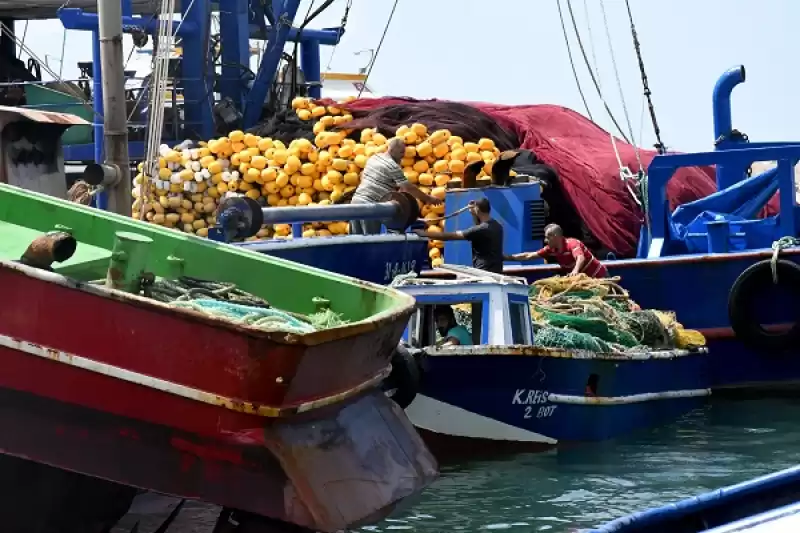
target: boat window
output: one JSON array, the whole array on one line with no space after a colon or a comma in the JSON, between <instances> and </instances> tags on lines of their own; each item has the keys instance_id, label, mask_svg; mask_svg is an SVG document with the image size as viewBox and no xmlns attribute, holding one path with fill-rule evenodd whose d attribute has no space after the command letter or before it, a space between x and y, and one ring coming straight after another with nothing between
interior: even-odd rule
<instances>
[{"instance_id":1,"label":"boat window","mask_svg":"<svg viewBox=\"0 0 800 533\"><path fill-rule=\"evenodd\" d=\"M512 343L516 345L531 344L528 335L529 329L526 318L527 304L520 302L510 302L510 322Z\"/></svg>"},{"instance_id":2,"label":"boat window","mask_svg":"<svg viewBox=\"0 0 800 533\"><path fill-rule=\"evenodd\" d=\"M472 345L477 345L482 344L482 324L483 308L482 303L478 302L462 302L464 303L432 305L428 306L430 313L429 318L432 334L429 341L424 344L424 346L429 346L441 343L443 339L442 335L438 329L436 323L437 310L443 307L447 307L452 312L455 319L456 325L465 328ZM462 343L462 345L467 345L469 341Z\"/></svg>"}]
</instances>

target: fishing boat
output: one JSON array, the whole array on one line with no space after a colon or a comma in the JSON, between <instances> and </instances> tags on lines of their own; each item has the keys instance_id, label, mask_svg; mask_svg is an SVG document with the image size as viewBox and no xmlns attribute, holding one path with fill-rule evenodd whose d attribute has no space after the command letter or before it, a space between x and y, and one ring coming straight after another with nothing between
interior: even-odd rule
<instances>
[{"instance_id":1,"label":"fishing boat","mask_svg":"<svg viewBox=\"0 0 800 533\"><path fill-rule=\"evenodd\" d=\"M534 330L529 303L529 286L523 278L494 274L468 267L446 265L436 269L452 279L399 278L395 286L415 298L418 305L404 334L406 362L395 360L395 370L389 385L396 399L440 459L495 453L526 451L534 452L576 444L604 441L641 429L666 423L702 405L708 397L708 354L704 347L670 348L633 347L625 351L607 346L596 351L543 346L546 334L539 325ZM465 317L460 322L472 335L472 345L437 346L437 316L442 308L454 309Z\"/></svg>"},{"instance_id":2,"label":"fishing boat","mask_svg":"<svg viewBox=\"0 0 800 533\"><path fill-rule=\"evenodd\" d=\"M401 410L380 389L414 303L412 298L395 290L172 231L57 198L66 194L58 134L71 124L86 124L75 116L0 107L3 136L0 193L0 363L0 427L0 471L4 480L20 479L3 488L2 527L14 532L73 531L107 531L126 511L139 488L214 503L233 513L240 531L284 531L289 524L315 531L333 532L382 519L401 501L420 492L436 478L437 464ZM42 159L37 166L26 155L36 151ZM49 144L45 132L57 130Z\"/></svg>"},{"instance_id":3,"label":"fishing boat","mask_svg":"<svg viewBox=\"0 0 800 533\"><path fill-rule=\"evenodd\" d=\"M587 533L743 533L789 532L800 526L800 467L795 467L702 494L691 498L620 518L598 528L587 531Z\"/></svg>"},{"instance_id":4,"label":"fishing boat","mask_svg":"<svg viewBox=\"0 0 800 533\"><path fill-rule=\"evenodd\" d=\"M462 212L467 202L486 195L492 200L493 214L506 227L505 249L508 254L540 248L545 222L561 222L560 216L574 211L600 245L623 257L635 255L639 221L646 218L638 258L608 262L608 266L645 308L675 310L687 327L702 331L711 347L711 386L719 391L794 386L800 376L800 359L778 355L791 352L795 333L791 315L775 316L784 306L771 296L763 298L767 308L762 321L773 329L761 331L749 311L759 307L740 303L749 283L761 283L772 253L771 244L781 241L779 271L794 272L796 251L779 237L794 237L792 205L784 204L779 225L754 223L761 199L774 208L773 192L780 186L784 203L796 195L788 179L792 171L779 167L744 180L747 167L758 159L795 161L792 143L747 143L731 124L730 93L744 78L744 68L735 68L722 77L714 90L715 150L711 153L654 155L615 138L578 113L556 106L507 106L469 104L489 130L476 131L477 120L461 126L469 134L452 136L477 141L486 134L498 150L514 150L520 157L506 159L517 177L492 184L486 161L478 180L447 182L445 219L436 227L453 232L472 224L469 215ZM265 101L286 103L285 85L270 86L269 79L293 80L279 68L285 39L298 38L298 53L283 65L296 70L299 56L305 57L299 92L319 103L324 83L318 59L319 47L338 44L344 28L279 32L260 2L243 2L243 10L219 13L220 28L214 40L237 61L220 61L219 69L207 70L202 58L215 54L197 28L206 27L214 9L209 2L195 2L192 10L184 9L173 26L182 45L182 76L173 80L183 98L186 123L198 124L196 137L212 140L217 125L225 131L256 126ZM301 221L292 228L292 242L262 242L241 245L333 269L367 280L387 283L394 274L424 268L425 242L402 235L303 238ZM395 98L362 98L346 106L358 125L392 136L414 118L406 112L402 121L370 123L383 110L404 111L397 106L426 106L437 117L453 118L442 102L424 102ZM263 54L249 86L241 83L242 65L250 65L250 50L240 46L243 31L276 44ZM437 243L429 252L432 263L471 264L469 245L462 242ZM141 4L123 5L124 32L155 34L155 28ZM86 31L97 29L97 17L75 6L57 11L64 28ZM211 109L231 110L191 80L205 79L207 86L220 86L222 100L233 101L242 123L215 120ZM507 272L532 281L553 275L554 266L508 265ZM68 159L85 160L101 146L102 128L96 124L93 144L67 145ZM143 143L132 140L129 151L134 159L143 157ZM736 214L740 219L710 220L700 213ZM291 1L279 18L294 19L297 2ZM94 55L93 84L99 85L99 54ZM641 161L643 180L623 169L632 168ZM568 236L581 237L582 227L566 228ZM91 105L102 116L102 99L92 98ZM178 119L174 129L185 135L189 128ZM671 213L666 201L685 205ZM176 144L183 140L180 135L163 141ZM556 203L555 190L567 197ZM706 294L698 305L696 294ZM102 208L103 192L96 195ZM789 281L792 274L778 276Z\"/></svg>"}]
</instances>

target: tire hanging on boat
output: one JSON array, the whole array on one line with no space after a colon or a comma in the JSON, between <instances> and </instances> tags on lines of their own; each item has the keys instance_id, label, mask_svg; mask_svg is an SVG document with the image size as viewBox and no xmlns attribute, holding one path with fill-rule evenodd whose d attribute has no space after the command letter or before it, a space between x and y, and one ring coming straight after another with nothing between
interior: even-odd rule
<instances>
[{"instance_id":1,"label":"tire hanging on boat","mask_svg":"<svg viewBox=\"0 0 800 533\"><path fill-rule=\"evenodd\" d=\"M389 376L385 381L383 387L385 391L395 391L391 398L396 403L403 409L407 408L413 401L420 390L421 382L421 374L419 366L416 359L409 349L404 344L399 344L391 359L392 370Z\"/></svg>"},{"instance_id":2,"label":"tire hanging on boat","mask_svg":"<svg viewBox=\"0 0 800 533\"><path fill-rule=\"evenodd\" d=\"M792 308L793 324L788 330L777 332L768 331L761 324L756 311L756 305L759 299L764 297L764 293L773 283L772 260L764 260L752 265L743 271L733 284L729 294L728 309L731 326L737 338L748 347L756 351L763 352L781 353L796 347L800 341L800 307ZM800 298L800 266L791 261L779 259L776 264L778 285L782 292L797 293L795 297Z\"/></svg>"}]
</instances>

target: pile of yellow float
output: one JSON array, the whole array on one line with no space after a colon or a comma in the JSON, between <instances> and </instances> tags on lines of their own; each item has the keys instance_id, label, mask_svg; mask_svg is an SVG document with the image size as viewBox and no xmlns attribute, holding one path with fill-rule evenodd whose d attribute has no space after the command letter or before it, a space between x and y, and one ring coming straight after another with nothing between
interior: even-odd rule
<instances>
[{"instance_id":1,"label":"pile of yellow float","mask_svg":"<svg viewBox=\"0 0 800 533\"><path fill-rule=\"evenodd\" d=\"M369 157L386 150L388 138L372 129L362 129L356 141L349 130L333 130L352 120L352 116L339 107L316 105L311 99L297 98L291 104L301 120L317 120L313 126L314 142L302 137L287 144L235 130L225 137L202 142L197 146L161 147L158 174L144 177L142 164L134 181L132 217L205 237L214 223L217 203L228 195L243 194L268 206L332 205L357 187ZM406 142L405 155L401 162L406 177L428 194L444 200L447 187L459 186L466 164L479 161L485 162L479 178L490 174L499 152L492 140L484 138L469 143L445 130L429 131L423 123L399 127L395 134ZM349 233L347 221L305 224L303 237L340 235ZM428 231L442 231L445 206L421 206L422 215L428 222ZM291 238L291 228L287 223L263 227L255 238ZM441 264L443 243L435 240L430 243L429 255L434 266ZM146 183L144 202L140 195L142 180Z\"/></svg>"}]
</instances>

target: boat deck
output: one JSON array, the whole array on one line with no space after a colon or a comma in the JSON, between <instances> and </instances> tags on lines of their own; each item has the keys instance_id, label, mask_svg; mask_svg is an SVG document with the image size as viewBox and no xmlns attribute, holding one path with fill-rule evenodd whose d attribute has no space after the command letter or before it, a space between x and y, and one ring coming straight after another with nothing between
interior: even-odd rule
<instances>
[{"instance_id":1,"label":"boat deck","mask_svg":"<svg viewBox=\"0 0 800 533\"><path fill-rule=\"evenodd\" d=\"M705 533L794 533L800 530L800 502L742 519L732 523L709 530Z\"/></svg>"}]
</instances>

